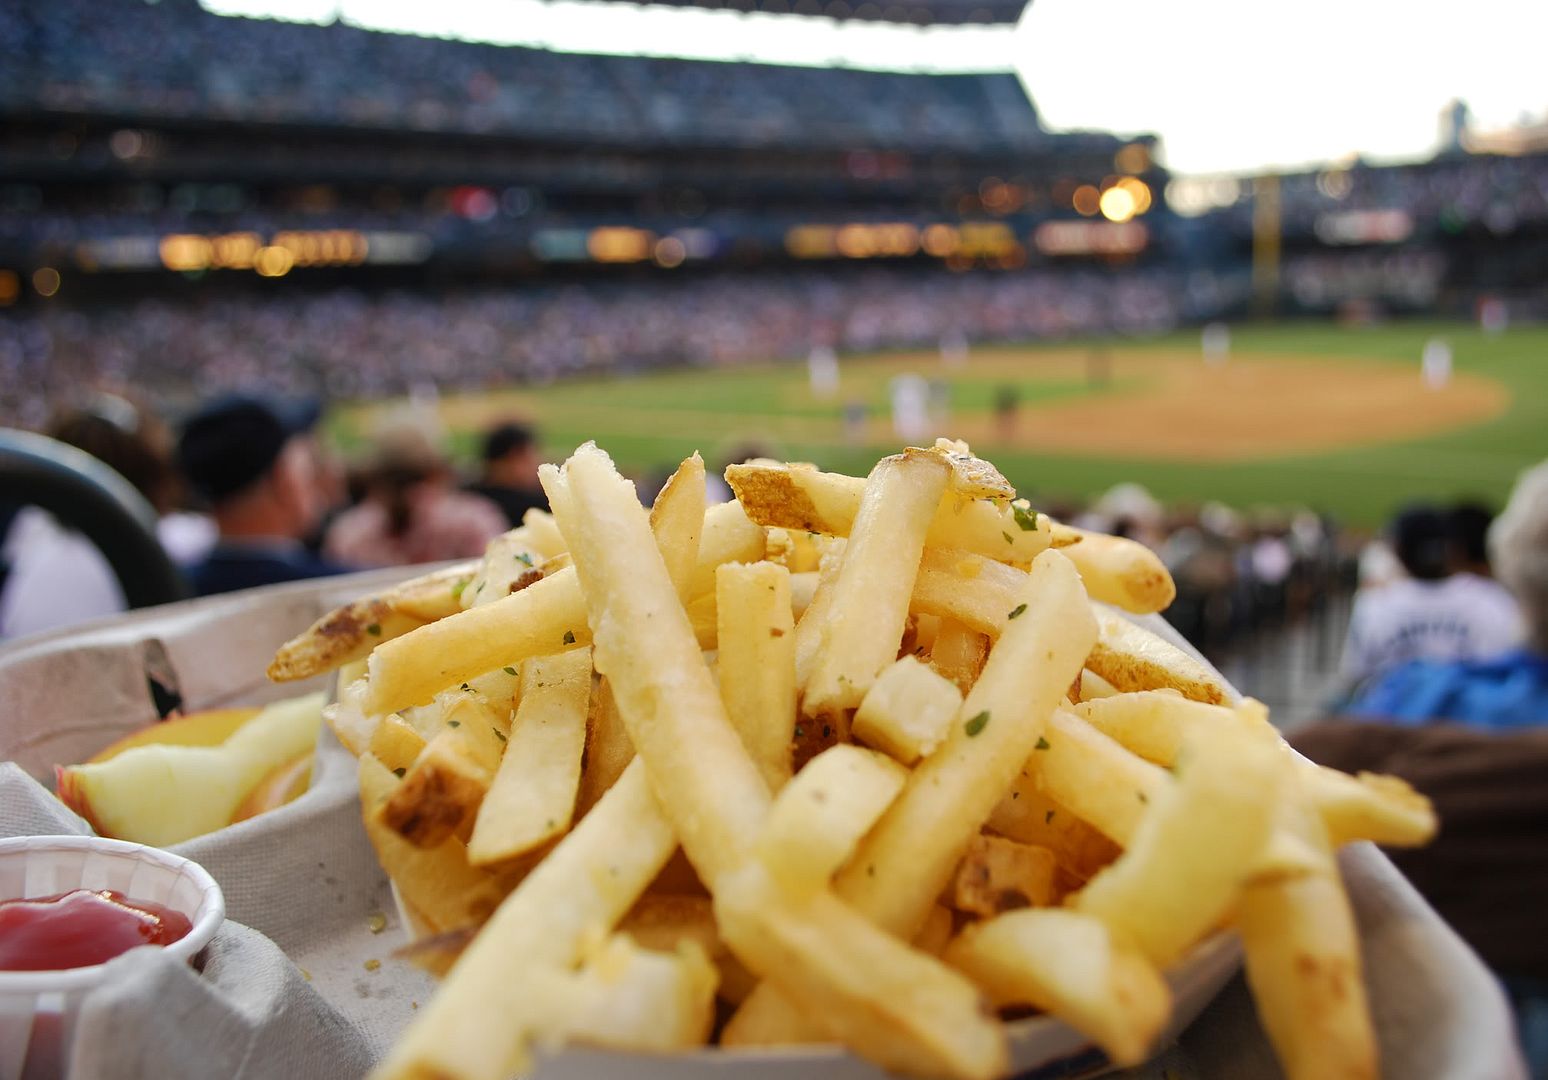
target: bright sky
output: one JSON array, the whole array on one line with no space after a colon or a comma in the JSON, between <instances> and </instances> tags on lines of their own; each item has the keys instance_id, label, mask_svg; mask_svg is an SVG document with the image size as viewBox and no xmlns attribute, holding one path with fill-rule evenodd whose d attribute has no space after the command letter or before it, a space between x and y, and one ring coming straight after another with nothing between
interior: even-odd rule
<instances>
[{"instance_id":1,"label":"bright sky","mask_svg":"<svg viewBox=\"0 0 1548 1080\"><path fill-rule=\"evenodd\" d=\"M1237 0L1035 0L1018 28L916 27L576 0L200 0L216 12L323 22L338 17L362 27L595 53L618 53L927 71L1018 70L1050 127L1160 134L1166 163L1178 173L1245 172L1333 161L1357 152L1382 161L1425 158L1438 144L1438 114L1454 96L1468 101L1479 128L1493 129L1548 112L1548 88L1540 77L1542 41L1548 40L1548 4L1533 0L1322 0L1246 5Z\"/></svg>"}]
</instances>

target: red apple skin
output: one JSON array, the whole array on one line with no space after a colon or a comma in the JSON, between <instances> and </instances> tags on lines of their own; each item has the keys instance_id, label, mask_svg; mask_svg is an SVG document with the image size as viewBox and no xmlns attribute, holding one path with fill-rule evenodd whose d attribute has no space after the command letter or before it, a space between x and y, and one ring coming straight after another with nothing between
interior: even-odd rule
<instances>
[{"instance_id":1,"label":"red apple skin","mask_svg":"<svg viewBox=\"0 0 1548 1080\"><path fill-rule=\"evenodd\" d=\"M60 799L68 808L86 820L98 835L107 835L93 815L86 793L73 768L68 766L55 766L56 788Z\"/></svg>"}]
</instances>

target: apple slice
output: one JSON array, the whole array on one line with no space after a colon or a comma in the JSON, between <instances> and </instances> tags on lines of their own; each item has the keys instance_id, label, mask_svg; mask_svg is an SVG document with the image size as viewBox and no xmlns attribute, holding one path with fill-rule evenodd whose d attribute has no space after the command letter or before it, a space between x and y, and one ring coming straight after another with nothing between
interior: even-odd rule
<instances>
[{"instance_id":1,"label":"apple slice","mask_svg":"<svg viewBox=\"0 0 1548 1080\"><path fill-rule=\"evenodd\" d=\"M168 719L137 730L119 739L91 757L87 763L92 764L109 760L134 747L155 744L214 747L222 744L244 724L260 713L260 708L249 707L200 711Z\"/></svg>"},{"instance_id":2,"label":"apple slice","mask_svg":"<svg viewBox=\"0 0 1548 1080\"><path fill-rule=\"evenodd\" d=\"M234 812L231 825L284 805L306 792L310 785L314 750L309 748L301 754L270 771L245 797Z\"/></svg>"},{"instance_id":3,"label":"apple slice","mask_svg":"<svg viewBox=\"0 0 1548 1080\"><path fill-rule=\"evenodd\" d=\"M107 761L56 769L59 797L104 836L164 847L227 826L243 800L271 771L313 750L320 725L323 697L320 693L269 705L217 747L151 744L128 748Z\"/></svg>"}]
</instances>

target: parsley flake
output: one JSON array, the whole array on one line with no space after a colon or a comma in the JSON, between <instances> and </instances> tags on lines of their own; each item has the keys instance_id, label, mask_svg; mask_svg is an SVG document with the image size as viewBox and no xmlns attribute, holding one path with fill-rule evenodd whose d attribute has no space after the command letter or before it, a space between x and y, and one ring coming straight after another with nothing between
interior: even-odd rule
<instances>
[{"instance_id":1,"label":"parsley flake","mask_svg":"<svg viewBox=\"0 0 1548 1080\"><path fill-rule=\"evenodd\" d=\"M1050 743L1043 737L1040 735L1034 748L1036 750L1045 750L1050 749Z\"/></svg>"},{"instance_id":2,"label":"parsley flake","mask_svg":"<svg viewBox=\"0 0 1548 1080\"><path fill-rule=\"evenodd\" d=\"M533 567L533 560L530 554L523 552L515 554L515 560L530 568Z\"/></svg>"},{"instance_id":3,"label":"parsley flake","mask_svg":"<svg viewBox=\"0 0 1548 1080\"><path fill-rule=\"evenodd\" d=\"M507 736L497 728L491 728L492 731L496 738L503 743L509 742Z\"/></svg>"},{"instance_id":4,"label":"parsley flake","mask_svg":"<svg viewBox=\"0 0 1548 1080\"><path fill-rule=\"evenodd\" d=\"M393 774L401 780L406 775L406 769L403 767L399 767L392 770Z\"/></svg>"},{"instance_id":5,"label":"parsley flake","mask_svg":"<svg viewBox=\"0 0 1548 1080\"><path fill-rule=\"evenodd\" d=\"M371 623L366 627L366 631L370 636L379 637L382 633L382 629L379 623Z\"/></svg>"},{"instance_id":6,"label":"parsley flake","mask_svg":"<svg viewBox=\"0 0 1548 1080\"><path fill-rule=\"evenodd\" d=\"M460 600L465 588L474 580L470 577L460 578L451 588L451 595L454 600Z\"/></svg>"},{"instance_id":7,"label":"parsley flake","mask_svg":"<svg viewBox=\"0 0 1548 1080\"><path fill-rule=\"evenodd\" d=\"M1038 526L1038 512L1027 507L1012 503L1013 518L1022 531L1036 531Z\"/></svg>"},{"instance_id":8,"label":"parsley flake","mask_svg":"<svg viewBox=\"0 0 1548 1080\"><path fill-rule=\"evenodd\" d=\"M575 633L571 630L567 630L562 639L562 643L567 645L574 644L576 641Z\"/></svg>"},{"instance_id":9,"label":"parsley flake","mask_svg":"<svg viewBox=\"0 0 1548 1080\"><path fill-rule=\"evenodd\" d=\"M505 673L513 677L518 675L517 670L512 666L504 666L502 669Z\"/></svg>"},{"instance_id":10,"label":"parsley flake","mask_svg":"<svg viewBox=\"0 0 1548 1080\"><path fill-rule=\"evenodd\" d=\"M965 722L964 729L967 736L972 737L978 736L987 725L990 719L990 711L984 710Z\"/></svg>"},{"instance_id":11,"label":"parsley flake","mask_svg":"<svg viewBox=\"0 0 1548 1080\"><path fill-rule=\"evenodd\" d=\"M472 692L472 688L467 682L463 682L460 686L460 689L465 692Z\"/></svg>"},{"instance_id":12,"label":"parsley flake","mask_svg":"<svg viewBox=\"0 0 1548 1080\"><path fill-rule=\"evenodd\" d=\"M1022 603L1009 612L1008 619L1013 620L1025 612L1027 608L1027 603Z\"/></svg>"},{"instance_id":13,"label":"parsley flake","mask_svg":"<svg viewBox=\"0 0 1548 1080\"><path fill-rule=\"evenodd\" d=\"M448 721L448 727L455 728L460 727L460 721L454 719Z\"/></svg>"},{"instance_id":14,"label":"parsley flake","mask_svg":"<svg viewBox=\"0 0 1548 1080\"><path fill-rule=\"evenodd\" d=\"M1148 804L1148 798L1144 791L1139 791L1136 793L1140 803Z\"/></svg>"},{"instance_id":15,"label":"parsley flake","mask_svg":"<svg viewBox=\"0 0 1548 1080\"><path fill-rule=\"evenodd\" d=\"M1014 540L1012 536L1007 532L1002 532L1002 536L1007 544L1014 544Z\"/></svg>"}]
</instances>

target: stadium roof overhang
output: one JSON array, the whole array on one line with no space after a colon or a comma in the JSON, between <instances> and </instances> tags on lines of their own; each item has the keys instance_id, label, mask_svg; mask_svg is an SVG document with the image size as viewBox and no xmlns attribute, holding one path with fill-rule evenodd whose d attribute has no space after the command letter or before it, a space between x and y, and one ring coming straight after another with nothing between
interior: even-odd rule
<instances>
[{"instance_id":1,"label":"stadium roof overhang","mask_svg":"<svg viewBox=\"0 0 1548 1080\"><path fill-rule=\"evenodd\" d=\"M644 3L662 6L703 8L827 17L843 20L883 22L919 25L1016 24L1031 0L639 0Z\"/></svg>"}]
</instances>

